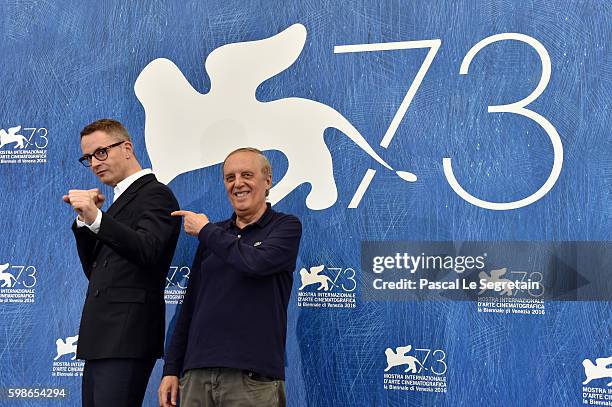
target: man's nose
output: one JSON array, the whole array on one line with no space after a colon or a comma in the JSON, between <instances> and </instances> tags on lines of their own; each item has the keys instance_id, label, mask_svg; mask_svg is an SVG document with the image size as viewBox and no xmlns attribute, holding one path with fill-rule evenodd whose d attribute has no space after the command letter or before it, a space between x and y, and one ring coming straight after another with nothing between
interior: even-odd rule
<instances>
[{"instance_id":1,"label":"man's nose","mask_svg":"<svg viewBox=\"0 0 612 407\"><path fill-rule=\"evenodd\" d=\"M91 159L91 167L94 168L98 166L99 166L102 161L98 160L95 156L92 156Z\"/></svg>"}]
</instances>

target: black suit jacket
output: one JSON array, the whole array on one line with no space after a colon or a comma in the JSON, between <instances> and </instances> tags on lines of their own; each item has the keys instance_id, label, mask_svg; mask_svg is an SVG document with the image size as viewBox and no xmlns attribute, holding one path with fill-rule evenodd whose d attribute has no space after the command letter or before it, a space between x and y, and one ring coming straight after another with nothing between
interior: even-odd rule
<instances>
[{"instance_id":1,"label":"black suit jacket","mask_svg":"<svg viewBox=\"0 0 612 407\"><path fill-rule=\"evenodd\" d=\"M122 358L158 358L162 356L165 330L165 306L164 297L165 279L173 257L181 225L180 218L171 217L169 213L180 208L170 188L157 181L154 175L148 174L138 179L103 213L99 232L95 234L86 227L77 228L75 221L72 226L82 266L89 283L81 319L76 357L83 359Z\"/></svg>"}]
</instances>

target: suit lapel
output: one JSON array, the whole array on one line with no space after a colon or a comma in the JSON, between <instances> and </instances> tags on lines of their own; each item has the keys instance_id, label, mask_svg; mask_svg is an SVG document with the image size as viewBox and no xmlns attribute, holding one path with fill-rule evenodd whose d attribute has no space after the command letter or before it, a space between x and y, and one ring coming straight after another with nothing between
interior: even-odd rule
<instances>
[{"instance_id":1,"label":"suit lapel","mask_svg":"<svg viewBox=\"0 0 612 407\"><path fill-rule=\"evenodd\" d=\"M127 190L123 192L117 200L111 205L106 213L114 217L135 197L139 189L140 189L145 185L155 180L155 176L152 174L148 174L139 178L130 185Z\"/></svg>"},{"instance_id":2,"label":"suit lapel","mask_svg":"<svg viewBox=\"0 0 612 407\"><path fill-rule=\"evenodd\" d=\"M155 174L148 174L139 178L132 183L108 209L106 213L111 216L116 217L119 213L136 195L139 190L145 185L156 180ZM94 247L94 258L97 257L103 245L98 239Z\"/></svg>"}]
</instances>

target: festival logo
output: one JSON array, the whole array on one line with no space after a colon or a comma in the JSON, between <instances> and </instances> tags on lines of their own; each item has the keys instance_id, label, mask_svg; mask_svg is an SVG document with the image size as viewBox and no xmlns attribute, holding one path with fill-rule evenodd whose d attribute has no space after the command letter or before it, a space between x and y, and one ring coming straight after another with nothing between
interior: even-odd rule
<instances>
[{"instance_id":1,"label":"festival logo","mask_svg":"<svg viewBox=\"0 0 612 407\"><path fill-rule=\"evenodd\" d=\"M16 133L21 130L21 126L14 127L8 128L8 132L3 129L0 129L0 148L1 148L8 144L15 143L14 149L21 149L25 148L25 145L29 144L27 139L22 135Z\"/></svg>"},{"instance_id":2,"label":"festival logo","mask_svg":"<svg viewBox=\"0 0 612 407\"><path fill-rule=\"evenodd\" d=\"M383 376L383 388L386 390L443 393L447 393L447 388L446 375L448 368L446 361L446 352L440 349L420 348L413 349L412 345L409 344L404 346L399 346L394 349L388 348L384 351L386 363Z\"/></svg>"},{"instance_id":3,"label":"festival logo","mask_svg":"<svg viewBox=\"0 0 612 407\"><path fill-rule=\"evenodd\" d=\"M612 406L612 355L611 357L597 358L594 363L588 358L582 361L585 379L582 383L582 400L583 404Z\"/></svg>"},{"instance_id":4,"label":"festival logo","mask_svg":"<svg viewBox=\"0 0 612 407\"><path fill-rule=\"evenodd\" d=\"M85 362L81 360L76 360L76 356L78 339L78 335L61 338L57 338L55 342L55 356L53 359L51 372L52 376L59 377L82 377Z\"/></svg>"},{"instance_id":5,"label":"festival logo","mask_svg":"<svg viewBox=\"0 0 612 407\"><path fill-rule=\"evenodd\" d=\"M421 363L416 357L407 354L412 348L411 344L407 346L397 347L395 351L390 348L385 349L385 353L387 362L387 366L384 371L386 372L394 367L406 365L407 367L404 372L418 373L417 370L417 365L420 366L418 370L420 372L424 366Z\"/></svg>"},{"instance_id":6,"label":"festival logo","mask_svg":"<svg viewBox=\"0 0 612 407\"><path fill-rule=\"evenodd\" d=\"M376 167L395 172L402 180L416 182L418 177L409 171L397 171L378 155L357 129L340 113L332 107L314 100L294 97L262 102L256 98L257 88L265 81L283 72L294 64L304 48L307 32L302 24L294 24L276 35L260 40L227 44L212 51L205 61L205 68L211 83L210 92L202 94L195 90L177 66L170 60L161 58L152 61L142 70L134 85L135 92L145 111L145 142L153 168L160 181L168 183L181 174L221 163L230 151L247 145L263 149L283 152L289 164L285 176L270 190L270 203L276 204L304 182L310 184L311 189L306 199L306 206L313 210L323 210L333 205L338 197L331 154L324 141L324 131L328 128L337 128L376 162ZM521 41L536 50L542 62L542 74L539 85L528 97L510 104L489 106L488 113L506 113L520 115L536 122L550 138L554 154L553 167L545 183L533 194L514 202L489 202L473 196L462 187L454 174L451 156L442 159L445 178L454 192L471 204L491 210L511 210L534 203L548 193L558 179L563 164L563 146L558 132L547 119L527 108L545 89L550 78L551 61L548 53L541 43L532 37L516 33L502 33L485 38L473 46L462 61L460 74L467 75L471 62L480 50L498 41ZM388 147L429 69L442 43L440 39L384 43L339 45L334 47L334 54L347 54L422 49L429 50L380 143L384 149ZM347 207L357 209L377 170L368 168Z\"/></svg>"},{"instance_id":7,"label":"festival logo","mask_svg":"<svg viewBox=\"0 0 612 407\"><path fill-rule=\"evenodd\" d=\"M482 287L483 287L479 293L481 295L488 290L492 290L495 291L495 286L500 287L496 292L501 296L507 295L508 296L513 296L513 292L512 285L513 281L505 278L501 278L501 276L505 275L507 271L507 268L501 268L503 269L491 270L490 275L485 271L479 272L480 281L483 282Z\"/></svg>"},{"instance_id":8,"label":"festival logo","mask_svg":"<svg viewBox=\"0 0 612 407\"><path fill-rule=\"evenodd\" d=\"M0 279L1 283L0 288L11 288L15 281L15 277L10 272L6 272L6 270L10 267L9 263L5 263L7 264L0 265Z\"/></svg>"},{"instance_id":9,"label":"festival logo","mask_svg":"<svg viewBox=\"0 0 612 407\"><path fill-rule=\"evenodd\" d=\"M322 290L328 291L335 286L332 281L328 276L323 274L320 274L325 268L324 264L319 266L310 267L310 271L308 271L304 268L300 269L301 282L301 286L298 290L302 290L310 285L314 285L318 284L317 290Z\"/></svg>"},{"instance_id":10,"label":"festival logo","mask_svg":"<svg viewBox=\"0 0 612 407\"><path fill-rule=\"evenodd\" d=\"M36 276L36 267L32 265L12 265L9 263L0 264L0 303L34 303L35 301L37 279Z\"/></svg>"},{"instance_id":11,"label":"festival logo","mask_svg":"<svg viewBox=\"0 0 612 407\"><path fill-rule=\"evenodd\" d=\"M482 288L478 294L477 313L509 314L510 315L518 314L536 316L540 316L545 315L545 302L541 298L545 291L542 272L529 272L515 270L509 271L507 267L491 270L490 273L483 271L479 273L480 287Z\"/></svg>"},{"instance_id":12,"label":"festival logo","mask_svg":"<svg viewBox=\"0 0 612 407\"><path fill-rule=\"evenodd\" d=\"M8 131L0 127L0 164L43 164L47 162L48 128L28 127L22 128L21 124L13 127L8 127Z\"/></svg>"},{"instance_id":13,"label":"festival logo","mask_svg":"<svg viewBox=\"0 0 612 407\"><path fill-rule=\"evenodd\" d=\"M295 24L275 36L263 40L228 44L213 51L206 60L205 67L211 81L211 91L204 95L194 90L177 66L167 59L156 59L144 68L135 84L136 95L144 107L146 116L145 135L147 150L154 170L160 181L167 183L180 174L221 163L230 151L248 145L264 150L279 150L287 157L289 164L286 174L270 191L269 200L274 205L303 183L309 183L312 188L306 200L307 207L314 210L322 210L333 205L337 198L337 190L333 174L332 156L323 139L325 128L335 128L341 131L359 147L387 170L394 170L372 148L364 138L343 115L331 107L313 100L294 97L265 102L256 99L256 89L261 83L287 69L297 60L305 44L306 30L302 24ZM406 181L416 181L414 174L398 170L396 174ZM202 148L184 148L191 145L202 146Z\"/></svg>"},{"instance_id":14,"label":"festival logo","mask_svg":"<svg viewBox=\"0 0 612 407\"><path fill-rule=\"evenodd\" d=\"M611 381L606 386L612 386L612 356L607 358L597 358L595 365L590 359L586 359L582 362L584 369L584 373L586 377L585 382L584 380L583 385L589 384L592 380L603 379L610 379Z\"/></svg>"},{"instance_id":15,"label":"festival logo","mask_svg":"<svg viewBox=\"0 0 612 407\"><path fill-rule=\"evenodd\" d=\"M309 269L301 268L299 272L300 278L300 287L298 288L297 301L298 307L326 308L356 308L356 303L355 290L357 286L355 270L353 268L333 267L327 267L324 265L310 266Z\"/></svg>"},{"instance_id":16,"label":"festival logo","mask_svg":"<svg viewBox=\"0 0 612 407\"><path fill-rule=\"evenodd\" d=\"M54 360L58 360L61 357L65 355L73 355L71 360L75 360L76 358L78 335L74 336L65 338L67 339L58 338L56 341L57 354Z\"/></svg>"},{"instance_id":17,"label":"festival logo","mask_svg":"<svg viewBox=\"0 0 612 407\"><path fill-rule=\"evenodd\" d=\"M190 268L187 266L171 266L166 278L166 285L164 293L165 303L171 305L179 305L183 303L190 274Z\"/></svg>"}]
</instances>

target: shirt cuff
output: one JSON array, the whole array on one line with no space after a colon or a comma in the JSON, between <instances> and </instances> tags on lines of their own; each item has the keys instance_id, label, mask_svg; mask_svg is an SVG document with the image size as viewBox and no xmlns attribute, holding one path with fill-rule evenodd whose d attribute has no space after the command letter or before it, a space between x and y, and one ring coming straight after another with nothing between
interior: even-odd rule
<instances>
[{"instance_id":1,"label":"shirt cuff","mask_svg":"<svg viewBox=\"0 0 612 407\"><path fill-rule=\"evenodd\" d=\"M171 363L165 363L163 368L162 377L165 376L175 376L180 377L181 375L181 368L176 365L177 364Z\"/></svg>"},{"instance_id":2,"label":"shirt cuff","mask_svg":"<svg viewBox=\"0 0 612 407\"><path fill-rule=\"evenodd\" d=\"M214 229L214 224L213 227L209 226L213 223L212 222L209 222L203 227L202 228L198 234L198 240L202 242L204 242L206 238L206 236L211 229Z\"/></svg>"},{"instance_id":3,"label":"shirt cuff","mask_svg":"<svg viewBox=\"0 0 612 407\"><path fill-rule=\"evenodd\" d=\"M77 215L76 224L78 228L83 227L88 227L92 232L96 234L99 232L101 223L102 215L102 213L100 209L98 209L96 218L95 218L94 222L90 225L80 220Z\"/></svg>"}]
</instances>

